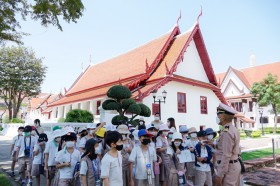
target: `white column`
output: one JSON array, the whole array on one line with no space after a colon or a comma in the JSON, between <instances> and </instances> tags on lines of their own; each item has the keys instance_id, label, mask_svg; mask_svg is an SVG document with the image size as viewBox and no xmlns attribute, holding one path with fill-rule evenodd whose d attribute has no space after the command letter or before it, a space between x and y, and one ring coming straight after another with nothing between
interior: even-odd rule
<instances>
[{"instance_id":1,"label":"white column","mask_svg":"<svg viewBox=\"0 0 280 186\"><path fill-rule=\"evenodd\" d=\"M59 118L63 117L63 106L59 106L58 109L58 114L57 118L59 119Z\"/></svg>"},{"instance_id":2,"label":"white column","mask_svg":"<svg viewBox=\"0 0 280 186\"><path fill-rule=\"evenodd\" d=\"M78 103L73 103L72 105L72 109L78 109Z\"/></svg>"},{"instance_id":3,"label":"white column","mask_svg":"<svg viewBox=\"0 0 280 186\"><path fill-rule=\"evenodd\" d=\"M63 116L65 119L67 114L70 110L70 105L66 105L64 111L64 116Z\"/></svg>"},{"instance_id":4,"label":"white column","mask_svg":"<svg viewBox=\"0 0 280 186\"><path fill-rule=\"evenodd\" d=\"M89 110L93 115L94 113L93 106L93 102L95 101L91 100L89 104Z\"/></svg>"}]
</instances>

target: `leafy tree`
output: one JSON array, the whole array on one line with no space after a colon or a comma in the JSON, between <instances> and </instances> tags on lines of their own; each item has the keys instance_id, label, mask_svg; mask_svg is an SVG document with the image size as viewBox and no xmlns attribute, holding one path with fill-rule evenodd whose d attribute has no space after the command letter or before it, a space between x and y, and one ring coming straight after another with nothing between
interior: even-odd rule
<instances>
[{"instance_id":1,"label":"leafy tree","mask_svg":"<svg viewBox=\"0 0 280 186\"><path fill-rule=\"evenodd\" d=\"M269 73L265 79L263 81L255 83L254 84L251 90L251 92L254 96L258 98L258 102L259 106L266 106L271 105L272 107L272 112L274 115L274 128L273 133L276 134L277 126L277 118L278 114L280 111L280 84L278 81L277 76L275 76Z\"/></svg>"},{"instance_id":2,"label":"leafy tree","mask_svg":"<svg viewBox=\"0 0 280 186\"><path fill-rule=\"evenodd\" d=\"M22 43L21 39L23 35L27 34L19 31L20 27L19 19L27 20L25 18L29 17L33 20L39 20L43 26L47 26L50 24L55 26L62 31L62 28L60 24L59 18L61 18L67 22L76 22L82 15L84 7L82 0L32 0L2 0L0 3L0 44L6 41L12 41L18 43Z\"/></svg>"},{"instance_id":3,"label":"leafy tree","mask_svg":"<svg viewBox=\"0 0 280 186\"><path fill-rule=\"evenodd\" d=\"M1 110L0 115L0 123L2 123L2 119L4 114L6 113L7 109L7 107L5 103L0 103L0 112Z\"/></svg>"},{"instance_id":4,"label":"leafy tree","mask_svg":"<svg viewBox=\"0 0 280 186\"><path fill-rule=\"evenodd\" d=\"M149 117L151 114L149 107L142 103L136 103L136 101L132 99L131 98L132 93L131 92L127 87L121 85L117 85L112 87L108 90L107 95L110 99L107 100L103 102L102 107L105 110L114 110L116 111L120 114L115 116L112 119L112 124L117 125L121 122L119 121L125 121L135 126L139 124L137 119L136 121L135 119L138 115L139 116ZM124 113L128 112L132 114L131 118L126 117Z\"/></svg>"},{"instance_id":5,"label":"leafy tree","mask_svg":"<svg viewBox=\"0 0 280 186\"><path fill-rule=\"evenodd\" d=\"M94 119L93 114L86 110L76 109L72 109L74 110L69 111L66 116L65 122L76 122L85 123L89 123L93 122Z\"/></svg>"},{"instance_id":6,"label":"leafy tree","mask_svg":"<svg viewBox=\"0 0 280 186\"><path fill-rule=\"evenodd\" d=\"M20 108L22 102L24 98L29 97L34 97L40 93L40 87L45 77L47 67L43 66L41 58L36 58L34 51L23 47L6 47L4 48L0 48L0 96L4 101L8 109L9 119L16 118Z\"/></svg>"}]
</instances>

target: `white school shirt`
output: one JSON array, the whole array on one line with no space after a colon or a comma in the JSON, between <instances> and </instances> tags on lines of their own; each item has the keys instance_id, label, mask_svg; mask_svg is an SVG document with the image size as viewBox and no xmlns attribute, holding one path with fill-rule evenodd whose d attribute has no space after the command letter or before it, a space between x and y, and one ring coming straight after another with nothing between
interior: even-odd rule
<instances>
[{"instance_id":1,"label":"white school shirt","mask_svg":"<svg viewBox=\"0 0 280 186\"><path fill-rule=\"evenodd\" d=\"M16 145L19 149L19 153L18 156L19 158L24 157L25 157L24 150L26 149L24 148L29 146L29 143L30 145L30 157L32 157L34 147L36 143L36 140L34 136L30 136L26 137L23 137L18 140ZM31 139L31 143L30 143L30 139ZM25 144L24 141L26 142ZM24 140L25 138L26 140ZM26 146L24 145L26 144Z\"/></svg>"},{"instance_id":2,"label":"white school shirt","mask_svg":"<svg viewBox=\"0 0 280 186\"><path fill-rule=\"evenodd\" d=\"M211 170L210 165L211 164L206 163L202 163L197 161L197 164L201 166L199 167L196 166L196 170L203 171L207 172ZM208 157L208 153L206 147L205 148L201 148L201 154L200 156L201 158Z\"/></svg>"},{"instance_id":3,"label":"white school shirt","mask_svg":"<svg viewBox=\"0 0 280 186\"><path fill-rule=\"evenodd\" d=\"M17 151L18 147L16 145L19 139L23 137L24 136L20 136L18 135L14 137L13 138L12 143L14 146L12 154L13 153L16 151Z\"/></svg>"},{"instance_id":4,"label":"white school shirt","mask_svg":"<svg viewBox=\"0 0 280 186\"><path fill-rule=\"evenodd\" d=\"M101 178L108 178L109 180L109 185L112 186L123 186L122 167L122 157L121 152L118 152L118 156L117 158L113 157L107 153L106 153L101 162Z\"/></svg>"},{"instance_id":5,"label":"white school shirt","mask_svg":"<svg viewBox=\"0 0 280 186\"><path fill-rule=\"evenodd\" d=\"M165 142L168 147L168 142L166 136L164 139L160 136L159 135L156 139L156 148L159 149L157 148L162 148L163 146L163 141L165 141Z\"/></svg>"},{"instance_id":6,"label":"white school shirt","mask_svg":"<svg viewBox=\"0 0 280 186\"><path fill-rule=\"evenodd\" d=\"M68 162L72 163L70 167L65 167L58 169L60 174L60 179L72 179L73 177L74 170L77 163L78 161L79 163L81 159L80 152L74 148L74 150L72 154L70 154L65 148L61 150L57 153L57 155L55 159L56 162L62 164Z\"/></svg>"},{"instance_id":7,"label":"white school shirt","mask_svg":"<svg viewBox=\"0 0 280 186\"><path fill-rule=\"evenodd\" d=\"M46 147L44 153L44 154L48 154L49 155L48 160L48 166L54 166L56 165L55 158L55 157L58 152L58 145L57 147L54 140L50 140L52 141L48 141L46 145Z\"/></svg>"},{"instance_id":8,"label":"white school shirt","mask_svg":"<svg viewBox=\"0 0 280 186\"><path fill-rule=\"evenodd\" d=\"M154 178L153 163L157 161L157 157L155 149L149 146L148 147L148 151L144 152L140 146L136 146L132 151L130 155L129 160L130 162L134 162L134 164L136 167L135 174L135 178L138 179L147 179L147 175L146 164L151 164L152 174L152 178ZM145 161L146 158L146 163Z\"/></svg>"},{"instance_id":9,"label":"white school shirt","mask_svg":"<svg viewBox=\"0 0 280 186\"><path fill-rule=\"evenodd\" d=\"M34 155L33 164L41 164L43 160L42 156L43 150L41 147L37 142L34 147L34 151L33 152L37 151L38 149L38 153L35 157Z\"/></svg>"},{"instance_id":10,"label":"white school shirt","mask_svg":"<svg viewBox=\"0 0 280 186\"><path fill-rule=\"evenodd\" d=\"M200 141L196 139L197 140L193 140L189 139L188 141L187 139L187 146L188 148L193 147L191 148L195 149L196 144ZM195 160L195 156L194 153L191 153L192 158L192 162L196 161Z\"/></svg>"}]
</instances>

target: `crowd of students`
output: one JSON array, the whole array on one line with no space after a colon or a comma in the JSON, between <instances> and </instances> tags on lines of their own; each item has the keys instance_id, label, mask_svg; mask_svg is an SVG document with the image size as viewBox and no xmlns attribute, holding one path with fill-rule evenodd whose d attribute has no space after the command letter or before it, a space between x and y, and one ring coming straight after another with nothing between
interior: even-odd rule
<instances>
[{"instance_id":1,"label":"crowd of students","mask_svg":"<svg viewBox=\"0 0 280 186\"><path fill-rule=\"evenodd\" d=\"M111 125L106 125L106 123L90 124L85 128L74 128L67 126L62 128L58 126L54 127L51 135L47 136L42 129L36 120L35 126L18 127L18 135L14 137L11 149L12 163L11 167L12 171L11 176L14 176L14 171L15 163L18 162L22 185L32 185L32 178L36 178L36 185L59 186L150 186L161 186L197 185L197 186L212 185L212 177L214 173L213 162L215 162L215 139L218 134L209 127L205 130L197 131L195 127L188 128L186 125L180 125L177 129L174 118L169 118L165 125L159 118L157 113L155 119L152 123L146 124L143 118L140 118L139 125L135 127L124 122L117 126ZM46 183L39 182L41 173L46 177Z\"/></svg>"}]
</instances>

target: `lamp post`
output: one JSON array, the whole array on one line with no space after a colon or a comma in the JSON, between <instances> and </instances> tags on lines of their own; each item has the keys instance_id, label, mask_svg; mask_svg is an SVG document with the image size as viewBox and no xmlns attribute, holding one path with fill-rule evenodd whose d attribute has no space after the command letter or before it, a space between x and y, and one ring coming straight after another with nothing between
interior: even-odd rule
<instances>
[{"instance_id":1,"label":"lamp post","mask_svg":"<svg viewBox=\"0 0 280 186\"><path fill-rule=\"evenodd\" d=\"M261 107L259 107L260 121L260 122L262 126L262 136L264 136L263 122L263 117L262 119L263 113L263 108Z\"/></svg>"},{"instance_id":2,"label":"lamp post","mask_svg":"<svg viewBox=\"0 0 280 186\"><path fill-rule=\"evenodd\" d=\"M168 93L164 90L162 93L162 95L158 96L157 97L157 92L155 89L153 92L152 90L153 100L154 98L154 103L158 103L159 105L159 111L160 117L159 115L161 121L161 103L165 103L166 98L167 94Z\"/></svg>"}]
</instances>

